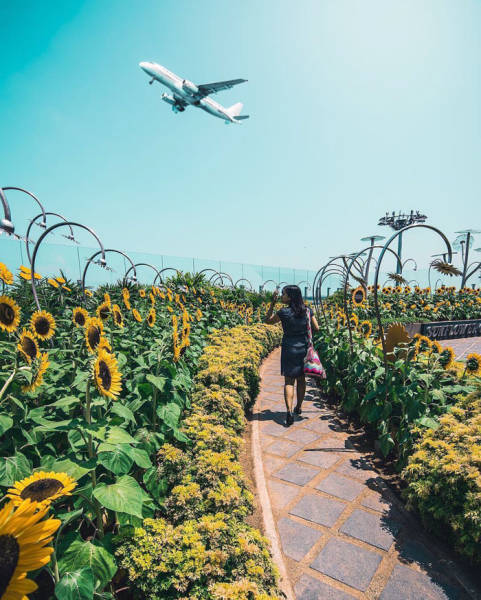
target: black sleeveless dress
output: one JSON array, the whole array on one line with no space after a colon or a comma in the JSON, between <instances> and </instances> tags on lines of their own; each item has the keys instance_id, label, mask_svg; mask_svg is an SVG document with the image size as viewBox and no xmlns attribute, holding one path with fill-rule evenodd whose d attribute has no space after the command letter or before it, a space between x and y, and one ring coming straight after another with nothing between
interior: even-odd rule
<instances>
[{"instance_id":1,"label":"black sleeveless dress","mask_svg":"<svg viewBox=\"0 0 481 600\"><path fill-rule=\"evenodd\" d=\"M306 315L311 316L311 312L308 307L306 314L301 317L295 317L293 310L289 307L284 307L277 312L282 324L283 330L283 335L281 351L281 374L288 377L298 377L303 376L304 360L308 347L308 340Z\"/></svg>"}]
</instances>

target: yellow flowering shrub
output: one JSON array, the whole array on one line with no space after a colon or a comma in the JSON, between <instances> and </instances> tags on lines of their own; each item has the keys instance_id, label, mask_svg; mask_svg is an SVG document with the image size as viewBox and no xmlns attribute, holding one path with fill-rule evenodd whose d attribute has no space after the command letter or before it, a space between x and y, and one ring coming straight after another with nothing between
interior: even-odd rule
<instances>
[{"instance_id":1,"label":"yellow flowering shrub","mask_svg":"<svg viewBox=\"0 0 481 600\"><path fill-rule=\"evenodd\" d=\"M440 426L434 430L427 430L417 443L414 452L403 472L403 476L408 485L404 492L409 507L417 509L427 527L439 533L446 532L458 551L470 557L472 562L481 563L481 388L462 399L446 414L440 417Z\"/></svg>"},{"instance_id":2,"label":"yellow flowering shrub","mask_svg":"<svg viewBox=\"0 0 481 600\"><path fill-rule=\"evenodd\" d=\"M189 412L184 416L182 431L190 440L180 447L165 443L157 454L157 476L167 493L161 507L162 518L144 520L143 525L123 540L117 550L120 568L126 571L132 587L146 600L174 599L179 600L281 600L277 585L278 575L269 552L267 540L255 529L243 522L253 507L253 497L248 488L242 468L238 461L243 442L241 435L246 423L245 413L256 397L259 387L259 366L262 359L281 342L282 332L280 327L255 324L214 331L201 355Z\"/></svg>"}]
</instances>

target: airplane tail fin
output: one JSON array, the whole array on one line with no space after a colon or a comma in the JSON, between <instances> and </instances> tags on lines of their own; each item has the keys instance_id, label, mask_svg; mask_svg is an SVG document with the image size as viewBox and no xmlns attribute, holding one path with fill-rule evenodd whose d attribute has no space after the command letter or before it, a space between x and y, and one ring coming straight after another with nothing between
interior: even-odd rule
<instances>
[{"instance_id":1,"label":"airplane tail fin","mask_svg":"<svg viewBox=\"0 0 481 600\"><path fill-rule=\"evenodd\" d=\"M243 103L239 102L226 109L227 114L232 117L234 118L239 116L241 112L243 107Z\"/></svg>"}]
</instances>

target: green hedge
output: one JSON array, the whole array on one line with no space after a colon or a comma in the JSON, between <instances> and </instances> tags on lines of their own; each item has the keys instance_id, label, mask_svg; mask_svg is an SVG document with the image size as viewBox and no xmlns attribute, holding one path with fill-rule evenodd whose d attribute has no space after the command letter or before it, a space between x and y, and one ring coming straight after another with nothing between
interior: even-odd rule
<instances>
[{"instance_id":1,"label":"green hedge","mask_svg":"<svg viewBox=\"0 0 481 600\"><path fill-rule=\"evenodd\" d=\"M213 334L200 359L190 411L185 418L182 431L191 440L189 445L164 444L158 454L157 479L155 483L164 493L161 518L144 520L143 525L123 540L116 552L121 568L125 570L136 597L149 600L172 599L211 599L274 600L280 597L277 581L278 575L269 553L267 540L256 530L245 523L245 517L253 510L253 498L238 460L243 441L240 435L245 427L244 411L254 400L259 388L259 366L263 358L280 343L281 329L262 325L252 325L217 331Z\"/></svg>"}]
</instances>

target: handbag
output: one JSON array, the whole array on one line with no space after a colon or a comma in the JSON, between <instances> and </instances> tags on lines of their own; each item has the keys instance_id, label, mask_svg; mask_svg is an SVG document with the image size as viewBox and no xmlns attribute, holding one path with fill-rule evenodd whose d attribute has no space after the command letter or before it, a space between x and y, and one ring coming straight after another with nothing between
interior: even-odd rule
<instances>
[{"instance_id":1,"label":"handbag","mask_svg":"<svg viewBox=\"0 0 481 600\"><path fill-rule=\"evenodd\" d=\"M308 349L304 361L304 373L306 376L317 377L322 379L326 378L325 370L320 360L318 355L313 346L311 323L311 312L309 308L306 315L307 321L308 343Z\"/></svg>"}]
</instances>

